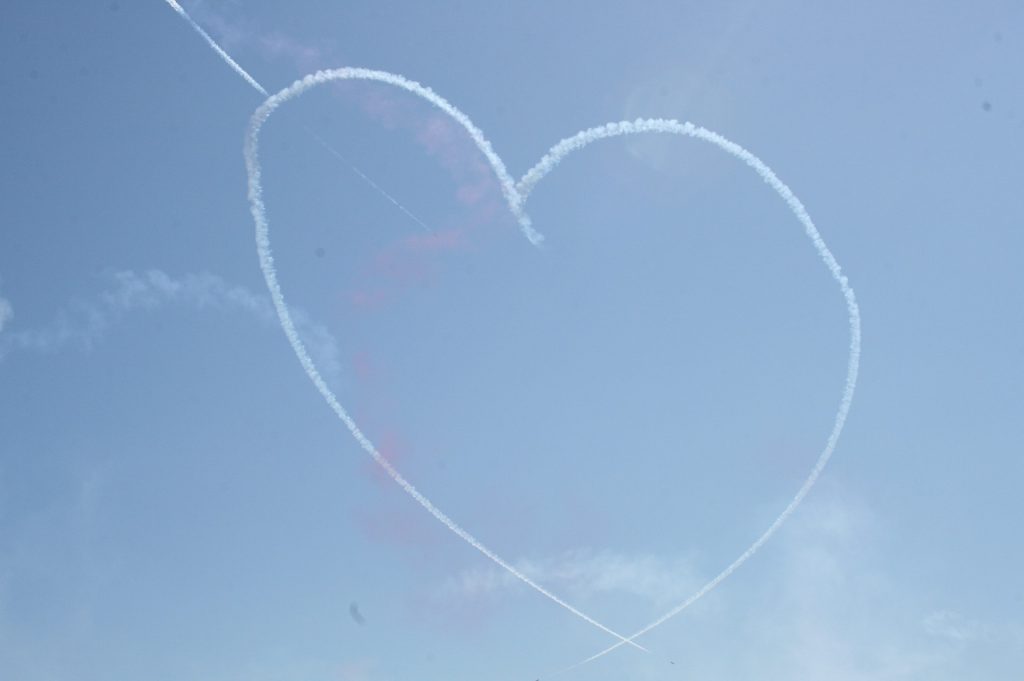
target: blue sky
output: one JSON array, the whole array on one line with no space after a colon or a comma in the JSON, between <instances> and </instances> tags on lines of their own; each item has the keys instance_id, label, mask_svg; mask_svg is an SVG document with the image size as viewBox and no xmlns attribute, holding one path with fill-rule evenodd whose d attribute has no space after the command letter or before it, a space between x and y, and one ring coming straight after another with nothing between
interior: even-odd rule
<instances>
[{"instance_id":1,"label":"blue sky","mask_svg":"<svg viewBox=\"0 0 1024 681\"><path fill-rule=\"evenodd\" d=\"M586 127L643 116L694 121L743 145L769 164L805 204L857 293L865 331L858 394L835 455L805 502L765 547L703 600L638 640L650 653L622 648L573 671L558 673L615 640L521 584L440 525L374 466L310 383L281 333L257 261L241 146L250 115L263 100L162 0L140 2L14 3L0 21L2 154L0 264L0 677L16 679L215 679L377 681L396 679L1013 679L1024 665L1024 554L1019 543L1024 292L1014 259L1024 245L1020 161L1024 148L1024 13L1011 1L937 7L930 3L567 3L183 2L182 7L272 93L313 70L351 65L399 73L431 87L473 119L517 178L554 143ZM486 161L459 126L418 98L379 83L323 86L280 108L261 134L262 179L279 275L302 337L333 391L387 458L441 509L521 571L613 630L631 633L686 598L747 548L790 501L824 446L842 390L849 338L844 299L791 212L751 170L706 142L652 134L600 142L568 158L532 192L526 208L546 244L539 250L522 237Z\"/></svg>"}]
</instances>

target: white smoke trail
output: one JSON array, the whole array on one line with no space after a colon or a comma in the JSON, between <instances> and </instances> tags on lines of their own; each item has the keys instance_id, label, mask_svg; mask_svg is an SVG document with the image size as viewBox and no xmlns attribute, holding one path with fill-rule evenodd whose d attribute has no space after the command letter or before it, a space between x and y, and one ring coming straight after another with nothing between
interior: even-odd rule
<instances>
[{"instance_id":1,"label":"white smoke trail","mask_svg":"<svg viewBox=\"0 0 1024 681\"><path fill-rule=\"evenodd\" d=\"M225 62L251 86L265 97L269 96L269 92L254 78L247 72L224 50L211 37L175 0L165 0L169 6L188 22L191 26ZM350 170L407 216L427 231L431 231L430 227L357 167L348 159L310 129L306 128L307 132L327 151L344 162Z\"/></svg>"},{"instance_id":2,"label":"white smoke trail","mask_svg":"<svg viewBox=\"0 0 1024 681\"><path fill-rule=\"evenodd\" d=\"M484 136L463 113L429 89L395 74L356 68L343 68L310 75L268 98L252 115L245 140L244 153L248 176L248 195L255 226L257 247L262 270L282 327L305 372L332 409L360 445L400 487L446 527L489 559L544 596L594 626L618 638L621 642L646 651L643 647L615 632L569 604L534 581L497 555L445 514L401 475L398 471L376 448L337 399L320 374L297 332L278 280L270 243L268 222L262 197L261 168L258 157L259 134L264 123L279 106L318 85L341 79L361 79L382 82L402 88L428 101L461 123L491 163L502 184L507 199L528 238L536 244L542 238L530 228L529 219L521 209L517 191L501 160L493 151Z\"/></svg>"},{"instance_id":3,"label":"white smoke trail","mask_svg":"<svg viewBox=\"0 0 1024 681\"><path fill-rule=\"evenodd\" d=\"M75 299L60 309L49 323L34 328L8 329L4 327L4 299L0 297L0 364L14 352L51 353L75 346L87 349L94 347L112 327L121 322L126 315L175 305L200 310L235 310L245 312L263 324L277 325L277 317L269 296L257 294L242 286L232 284L220 277L209 273L189 273L175 278L160 270L153 269L143 272L121 271L110 274L112 285L93 299ZM298 309L295 313L296 323L318 363L329 376L340 376L342 368L338 343L328 329L312 321L308 314Z\"/></svg>"},{"instance_id":4,"label":"white smoke trail","mask_svg":"<svg viewBox=\"0 0 1024 681\"><path fill-rule=\"evenodd\" d=\"M815 248L839 286L847 305L850 333L849 354L844 388L832 429L825 446L811 471L787 506L761 535L737 558L721 572L687 599L629 637L630 641L648 632L680 613L716 587L755 554L775 533L792 514L813 487L832 455L844 426L853 399L858 373L861 348L861 324L859 308L854 293L836 260L822 238L802 203L765 163L741 146L713 132L688 122L660 119L636 119L587 129L559 142L520 180L516 188L524 203L535 186L568 155L598 140L617 136L651 132L684 135L709 142L746 163L783 199L802 225ZM619 642L563 670L565 672L597 659L627 642Z\"/></svg>"},{"instance_id":5,"label":"white smoke trail","mask_svg":"<svg viewBox=\"0 0 1024 681\"><path fill-rule=\"evenodd\" d=\"M239 65L226 51L222 49L204 29L196 22L191 17L176 0L166 0L167 4L192 26L192 27L224 61L250 85L264 96L269 96L268 91Z\"/></svg>"}]
</instances>

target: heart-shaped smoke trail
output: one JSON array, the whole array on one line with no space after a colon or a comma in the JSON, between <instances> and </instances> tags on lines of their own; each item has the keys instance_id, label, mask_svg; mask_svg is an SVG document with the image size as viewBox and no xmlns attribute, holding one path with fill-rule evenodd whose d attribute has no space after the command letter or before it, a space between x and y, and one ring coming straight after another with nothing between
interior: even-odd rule
<instances>
[{"instance_id":1,"label":"heart-shaped smoke trail","mask_svg":"<svg viewBox=\"0 0 1024 681\"><path fill-rule=\"evenodd\" d=\"M463 125L495 171L511 210L532 242L539 243L541 238L533 229L523 207L524 197L569 154L599 140L616 136L652 132L684 135L709 142L743 161L780 195L803 226L818 253L839 285L847 305L850 330L850 342L846 381L831 433L813 468L789 504L763 533L727 567L688 599L627 638L579 663L592 661L656 627L681 612L713 589L749 559L784 523L814 485L835 449L851 405L859 366L861 330L859 310L853 290L801 202L767 165L743 147L701 127L672 120L652 119L614 123L585 130L556 144L518 184L513 183L503 164L483 135L463 113L428 88L395 74L356 68L344 68L314 73L272 96L254 112L246 139L245 154L249 176L249 196L257 231L257 243L263 271L286 333L310 378L359 442L403 489L454 532L514 575L564 607L571 607L530 580L487 549L439 510L400 475L361 432L320 377L294 329L277 278L270 247L268 225L261 197L260 170L257 154L259 130L271 113L283 103L318 85L336 80L351 79L373 80L395 85L427 100ZM596 624L593 620L572 609L577 614Z\"/></svg>"},{"instance_id":2,"label":"heart-shaped smoke trail","mask_svg":"<svg viewBox=\"0 0 1024 681\"><path fill-rule=\"evenodd\" d=\"M721 583L750 558L774 535L811 490L834 452L852 403L859 367L861 347L861 320L855 294L802 203L768 166L745 148L707 129L689 123L663 119L638 119L589 128L559 142L516 184L479 129L462 112L429 89L394 73L348 68L314 73L267 99L252 116L244 148L249 178L249 197L256 228L261 267L284 331L308 376L358 442L399 485L439 521L494 562L542 594L579 617L619 639L617 643L561 671L568 671L594 660L626 644L643 649L634 640L683 611ZM400 87L426 100L460 122L493 167L509 207L529 240L537 246L543 241L522 207L535 186L569 154L601 139L641 133L664 133L688 136L711 143L747 164L784 200L802 226L843 293L848 313L850 336L846 381L830 434L816 462L793 498L763 533L729 565L686 600L628 637L623 637L552 594L507 563L443 513L403 477L375 448L324 382L297 333L278 282L269 240L269 229L261 196L258 137L261 126L277 106L317 85L340 79L372 80ZM262 94L267 92L204 32L174 0L166 0L211 46L235 70ZM372 185L411 217L416 218L377 185Z\"/></svg>"}]
</instances>

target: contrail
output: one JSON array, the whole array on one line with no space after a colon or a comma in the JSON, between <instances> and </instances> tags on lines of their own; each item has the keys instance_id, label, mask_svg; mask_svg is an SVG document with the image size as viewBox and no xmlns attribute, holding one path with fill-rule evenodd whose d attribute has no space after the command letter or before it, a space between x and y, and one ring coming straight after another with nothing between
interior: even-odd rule
<instances>
[{"instance_id":1,"label":"contrail","mask_svg":"<svg viewBox=\"0 0 1024 681\"><path fill-rule=\"evenodd\" d=\"M568 155L596 141L611 137L649 132L679 134L709 142L746 163L783 199L801 224L821 258L838 284L846 302L850 331L849 353L845 383L831 433L813 468L791 501L762 534L737 558L716 576L683 602L631 635L627 641L632 641L677 615L715 588L756 553L776 532L793 513L815 484L832 455L846 421L855 391L861 351L861 318L854 292L802 203L765 163L743 147L713 132L688 122L662 119L638 119L589 128L559 142L520 180L516 187L523 203L538 183ZM621 641L563 670L565 672L597 659L628 642Z\"/></svg>"},{"instance_id":2,"label":"contrail","mask_svg":"<svg viewBox=\"0 0 1024 681\"><path fill-rule=\"evenodd\" d=\"M237 73L252 87L265 96L269 96L268 91L239 65L226 51L222 49L204 29L196 22L191 17L181 6L176 0L166 0L167 4L191 25L196 32L201 35L211 48Z\"/></svg>"},{"instance_id":3,"label":"contrail","mask_svg":"<svg viewBox=\"0 0 1024 681\"><path fill-rule=\"evenodd\" d=\"M360 429L325 382L307 351L295 327L278 280L270 243L268 222L262 197L261 168L258 157L259 134L264 123L279 106L318 85L341 79L360 79L377 81L397 86L421 97L450 115L463 125L491 163L501 181L510 205L520 222L525 234L537 243L541 236L530 229L528 217L522 212L518 195L513 181L483 135L463 113L428 88L395 74L356 68L343 68L310 75L266 99L252 115L245 139L244 153L248 177L248 196L254 221L260 265L281 325L305 372L332 409L360 445L404 491L451 531L509 573L541 594L587 622L619 639L623 643L647 651L643 647L606 627L544 588L501 558L445 514L400 474Z\"/></svg>"},{"instance_id":4,"label":"contrail","mask_svg":"<svg viewBox=\"0 0 1024 681\"><path fill-rule=\"evenodd\" d=\"M165 0L169 6L188 22L191 26L226 63L252 87L265 97L269 96L269 92L253 77L246 71L223 49L212 38L184 9L176 0ZM359 169L348 159L311 130L306 128L307 132L327 151L344 162L350 169L354 173L375 190L387 199L403 213L427 231L431 231L430 227Z\"/></svg>"},{"instance_id":5,"label":"contrail","mask_svg":"<svg viewBox=\"0 0 1024 681\"><path fill-rule=\"evenodd\" d=\"M430 227L382 188L368 176L359 169L347 158L332 147L316 133L306 126L305 131L322 145L324 149L341 160L357 175L365 182L387 199L399 210L412 220L418 224L426 231L431 231Z\"/></svg>"}]
</instances>

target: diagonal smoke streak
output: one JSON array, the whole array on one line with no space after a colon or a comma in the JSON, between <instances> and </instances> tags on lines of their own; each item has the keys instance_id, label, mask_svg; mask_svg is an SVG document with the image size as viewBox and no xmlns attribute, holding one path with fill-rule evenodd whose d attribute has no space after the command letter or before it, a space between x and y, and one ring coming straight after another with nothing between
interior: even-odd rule
<instances>
[{"instance_id":1,"label":"diagonal smoke streak","mask_svg":"<svg viewBox=\"0 0 1024 681\"><path fill-rule=\"evenodd\" d=\"M382 188L373 180L359 169L346 157L331 146L320 136L307 127L305 130L311 136L326 150L349 166L350 169L365 182L388 200L398 209L428 232L432 230L430 227Z\"/></svg>"},{"instance_id":2,"label":"diagonal smoke streak","mask_svg":"<svg viewBox=\"0 0 1024 681\"><path fill-rule=\"evenodd\" d=\"M252 87L265 97L269 96L269 92L234 60L227 52L216 43L213 39L184 9L176 0L165 0L170 7L184 19L233 70L237 73ZM327 151L345 163L352 172L425 230L431 231L430 227L378 184L369 177L347 158L310 129L306 127L306 132L312 137Z\"/></svg>"},{"instance_id":3,"label":"diagonal smoke streak","mask_svg":"<svg viewBox=\"0 0 1024 681\"><path fill-rule=\"evenodd\" d=\"M360 445L404 491L451 531L499 566L550 600L594 626L618 638L621 642L646 651L642 646L625 638L579 610L538 584L488 548L444 513L399 473L361 430L324 381L297 332L278 280L270 243L268 222L262 197L261 168L258 157L259 134L264 123L279 106L316 86L341 79L361 79L382 82L402 88L428 101L461 123L490 162L501 181L507 198L525 233L536 244L542 238L529 226L529 219L521 209L518 195L511 177L489 143L466 115L429 89L395 74L356 68L344 68L331 71L320 71L301 80L269 98L253 113L245 139L244 153L248 176L248 195L256 229L256 241L261 267L282 327L305 372L332 409Z\"/></svg>"},{"instance_id":4,"label":"diagonal smoke streak","mask_svg":"<svg viewBox=\"0 0 1024 681\"><path fill-rule=\"evenodd\" d=\"M165 0L169 6L191 25L191 26L224 61L250 85L264 96L269 96L268 91L239 65L226 51L222 49L204 29L196 22L191 17L176 0Z\"/></svg>"},{"instance_id":5,"label":"diagonal smoke streak","mask_svg":"<svg viewBox=\"0 0 1024 681\"><path fill-rule=\"evenodd\" d=\"M587 129L559 142L521 179L516 188L524 203L535 186L568 155L596 141L612 137L649 132L684 135L709 142L746 163L782 198L804 228L819 255L838 284L846 302L850 331L849 354L844 388L829 437L814 466L790 502L762 534L738 557L721 572L687 599L629 637L629 642L648 632L680 613L715 588L754 555L776 532L793 513L815 484L833 453L847 418L854 394L858 374L861 349L861 318L854 292L802 203L765 163L743 147L713 132L688 122L660 119L636 119ZM624 645L626 641L619 642L563 670L569 671L596 659Z\"/></svg>"}]
</instances>

